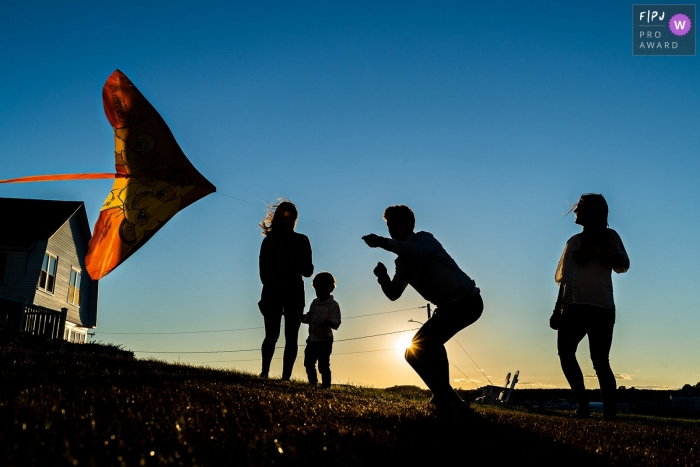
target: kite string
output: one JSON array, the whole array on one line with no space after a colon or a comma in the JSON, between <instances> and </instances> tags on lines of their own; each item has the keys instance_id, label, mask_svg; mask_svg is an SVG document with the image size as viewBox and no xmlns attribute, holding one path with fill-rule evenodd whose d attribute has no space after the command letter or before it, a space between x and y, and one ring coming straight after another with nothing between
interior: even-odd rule
<instances>
[{"instance_id":1,"label":"kite string","mask_svg":"<svg viewBox=\"0 0 700 467\"><path fill-rule=\"evenodd\" d=\"M308 218L299 216L298 218L310 222L347 233L352 235L361 237L363 235L354 232L331 225L327 224ZM266 208L270 205L268 204L258 203L254 202L217 191L215 193L222 196L242 202L249 204ZM367 273L351 290L351 291L355 289L360 283L364 281L368 274ZM371 248L377 262L381 262L380 261L377 254L374 248Z\"/></svg>"},{"instance_id":2,"label":"kite string","mask_svg":"<svg viewBox=\"0 0 700 467\"><path fill-rule=\"evenodd\" d=\"M450 364L452 364L458 371L464 375L466 379L470 382L478 389L480 387L469 377L455 364L450 360L448 360Z\"/></svg>"},{"instance_id":3,"label":"kite string","mask_svg":"<svg viewBox=\"0 0 700 467\"><path fill-rule=\"evenodd\" d=\"M458 344L458 345L464 352L479 370L488 381L492 386L493 384L489 377L485 374L483 370L474 360L468 353L461 344L457 341L456 336L454 336L452 340Z\"/></svg>"}]
</instances>

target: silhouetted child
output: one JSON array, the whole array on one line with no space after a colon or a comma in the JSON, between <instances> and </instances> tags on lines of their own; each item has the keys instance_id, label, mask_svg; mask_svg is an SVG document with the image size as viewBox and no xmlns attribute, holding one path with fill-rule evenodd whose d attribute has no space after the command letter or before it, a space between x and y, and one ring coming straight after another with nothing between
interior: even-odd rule
<instances>
[{"instance_id":1,"label":"silhouetted child","mask_svg":"<svg viewBox=\"0 0 700 467\"><path fill-rule=\"evenodd\" d=\"M341 314L339 305L334 299L332 293L335 288L335 278L328 272L321 272L314 277L312 284L317 298L311 303L309 312L303 315L301 319L303 323L309 324L309 335L305 352L304 364L310 384L315 387L318 383L316 368L316 363L318 360L318 368L322 378L322 384L323 388L329 388L331 383L330 356L332 352L333 336L333 329L338 329L341 323Z\"/></svg>"}]
</instances>

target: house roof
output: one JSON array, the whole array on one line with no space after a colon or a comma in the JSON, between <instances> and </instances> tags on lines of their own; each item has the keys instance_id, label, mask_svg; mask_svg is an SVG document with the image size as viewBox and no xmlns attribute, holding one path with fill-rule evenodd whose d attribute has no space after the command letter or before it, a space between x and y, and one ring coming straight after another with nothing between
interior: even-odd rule
<instances>
[{"instance_id":1,"label":"house roof","mask_svg":"<svg viewBox=\"0 0 700 467\"><path fill-rule=\"evenodd\" d=\"M87 230L85 241L89 241L90 233L84 203L80 201L66 201L31 199L7 198L0 198L0 217L4 220L3 225L0 229L0 247L28 248L37 241L47 241L75 212L80 211L81 223L83 231Z\"/></svg>"}]
</instances>

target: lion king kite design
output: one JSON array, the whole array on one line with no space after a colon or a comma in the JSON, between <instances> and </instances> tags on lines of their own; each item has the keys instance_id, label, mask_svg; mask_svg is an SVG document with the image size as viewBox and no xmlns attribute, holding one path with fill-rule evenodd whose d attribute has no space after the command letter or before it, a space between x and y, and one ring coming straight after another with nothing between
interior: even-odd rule
<instances>
[{"instance_id":1,"label":"lion king kite design","mask_svg":"<svg viewBox=\"0 0 700 467\"><path fill-rule=\"evenodd\" d=\"M119 70L115 70L106 81L102 95L105 113L114 130L116 174L74 174L33 176L0 181L0 183L78 179L114 178L114 184L101 209L86 256L86 268L93 281L102 278L133 254L179 211L216 190L215 186L200 174L184 154L162 117L126 76Z\"/></svg>"}]
</instances>

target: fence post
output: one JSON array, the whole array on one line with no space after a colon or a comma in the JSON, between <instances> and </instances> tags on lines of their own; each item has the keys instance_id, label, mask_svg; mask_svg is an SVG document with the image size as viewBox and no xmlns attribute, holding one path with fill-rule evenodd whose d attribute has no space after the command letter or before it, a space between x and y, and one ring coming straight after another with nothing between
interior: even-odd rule
<instances>
[{"instance_id":1,"label":"fence post","mask_svg":"<svg viewBox=\"0 0 700 467\"><path fill-rule=\"evenodd\" d=\"M431 307L430 303L427 303L427 307L426 305L428 318L429 320L431 317Z\"/></svg>"},{"instance_id":2,"label":"fence post","mask_svg":"<svg viewBox=\"0 0 700 467\"><path fill-rule=\"evenodd\" d=\"M61 313L60 320L58 328L58 335L56 338L60 339L64 339L65 329L65 325L67 317L68 308L63 307L65 308L61 308Z\"/></svg>"},{"instance_id":3,"label":"fence post","mask_svg":"<svg viewBox=\"0 0 700 467\"><path fill-rule=\"evenodd\" d=\"M20 313L19 326L19 330L20 332L24 331L26 318L26 301L27 301L26 297L22 296L18 298L20 299L22 303Z\"/></svg>"}]
</instances>

